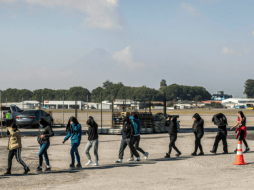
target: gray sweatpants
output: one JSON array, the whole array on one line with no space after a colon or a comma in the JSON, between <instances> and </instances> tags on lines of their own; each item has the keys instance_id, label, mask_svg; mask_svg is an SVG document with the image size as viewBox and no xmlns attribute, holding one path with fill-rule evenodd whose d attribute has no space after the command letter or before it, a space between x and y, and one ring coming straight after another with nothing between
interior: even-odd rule
<instances>
[{"instance_id":1,"label":"gray sweatpants","mask_svg":"<svg viewBox=\"0 0 254 190\"><path fill-rule=\"evenodd\" d=\"M89 160L91 160L91 157L89 153L90 148L93 147L93 149L95 157L95 161L98 161L98 146L99 142L98 139L94 139L96 140L88 141L85 149L85 151L86 155Z\"/></svg>"}]
</instances>

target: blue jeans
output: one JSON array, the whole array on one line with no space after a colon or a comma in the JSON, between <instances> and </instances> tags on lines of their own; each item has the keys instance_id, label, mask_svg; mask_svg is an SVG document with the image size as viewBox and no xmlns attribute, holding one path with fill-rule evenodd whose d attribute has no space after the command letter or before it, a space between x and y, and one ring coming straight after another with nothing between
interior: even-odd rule
<instances>
[{"instance_id":1,"label":"blue jeans","mask_svg":"<svg viewBox=\"0 0 254 190\"><path fill-rule=\"evenodd\" d=\"M81 143L74 143L73 142L72 147L70 152L72 161L72 165L74 165L75 161L75 158L74 153L75 153L77 161L77 164L82 164L80 162L80 158L78 150L78 148L80 144Z\"/></svg>"},{"instance_id":2,"label":"blue jeans","mask_svg":"<svg viewBox=\"0 0 254 190\"><path fill-rule=\"evenodd\" d=\"M49 149L50 143L50 142L46 143L40 145L40 150L38 155L39 157L39 166L42 166L43 159L43 155L44 156L46 164L48 165L46 166L50 166L49 163L49 162L47 151L48 147Z\"/></svg>"}]
</instances>

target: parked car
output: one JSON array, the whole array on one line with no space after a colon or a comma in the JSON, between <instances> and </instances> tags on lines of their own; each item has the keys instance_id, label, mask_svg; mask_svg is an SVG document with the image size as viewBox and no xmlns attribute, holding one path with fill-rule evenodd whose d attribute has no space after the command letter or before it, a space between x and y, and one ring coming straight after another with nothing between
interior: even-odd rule
<instances>
[{"instance_id":1,"label":"parked car","mask_svg":"<svg viewBox=\"0 0 254 190\"><path fill-rule=\"evenodd\" d=\"M24 110L21 110L18 106L14 105L9 105L11 106L7 107L2 106L2 121L4 126L6 122L6 121L5 117L9 110L11 111L11 113L14 123L16 120L16 116L20 115L23 111Z\"/></svg>"},{"instance_id":2,"label":"parked car","mask_svg":"<svg viewBox=\"0 0 254 190\"><path fill-rule=\"evenodd\" d=\"M33 128L38 127L38 123L40 118L42 118L46 120L50 125L52 128L53 124L53 119L50 114L49 114L42 110L25 110L27 111L23 111L22 114L18 115L16 118L16 122L20 127L31 126Z\"/></svg>"}]
</instances>

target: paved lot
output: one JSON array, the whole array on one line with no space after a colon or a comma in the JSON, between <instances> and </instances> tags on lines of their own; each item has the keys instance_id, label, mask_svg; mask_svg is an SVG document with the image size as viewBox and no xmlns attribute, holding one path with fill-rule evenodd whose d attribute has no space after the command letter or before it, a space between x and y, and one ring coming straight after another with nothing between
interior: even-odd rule
<instances>
[{"instance_id":1,"label":"paved lot","mask_svg":"<svg viewBox=\"0 0 254 190\"><path fill-rule=\"evenodd\" d=\"M0 175L0 184L1 190L24 189L57 189L61 190L66 189L70 190L89 189L97 190L106 189L114 189L189 189L194 190L215 189L253 189L254 183L253 178L254 164L254 156L253 151L244 155L245 160L251 164L244 166L233 166L232 164L235 160L235 156L232 152L236 148L237 142L235 139L228 139L229 150L232 154L222 155L222 145L220 142L217 155L211 155L209 152L212 147L214 142L215 132L207 132L202 140L205 156L193 157L189 155L193 152L194 144L194 135L188 131L179 133L176 145L184 153L178 158L174 157L175 151L173 150L171 159L164 159L164 155L168 150L168 145L169 141L168 134L158 134L142 135L141 147L150 153L149 160L144 160L142 155L142 162L126 162L129 156L129 152L128 148L126 149L123 164L114 164L114 161L118 159L118 153L120 144L121 136L111 135L100 135L99 151L100 167L89 167L85 166L87 159L84 152L87 136L82 136L82 143L79 148L83 169L69 172L68 168L71 160L69 155L70 147L70 141L63 145L61 143L63 136L56 136L51 139L51 145L49 149L49 157L52 168L52 172L38 174L34 171L38 164L38 155L39 147L35 137L25 137L21 140L23 144L22 155L23 160L28 164L32 171L26 176L22 176L23 168L14 159L13 162L12 176L4 176ZM6 149L8 139L0 139L0 173L2 174L6 168L8 151ZM247 139L251 150L254 150L254 142ZM234 132L229 132L229 136L234 136ZM249 131L250 137L253 132ZM93 161L94 156L91 153Z\"/></svg>"}]
</instances>

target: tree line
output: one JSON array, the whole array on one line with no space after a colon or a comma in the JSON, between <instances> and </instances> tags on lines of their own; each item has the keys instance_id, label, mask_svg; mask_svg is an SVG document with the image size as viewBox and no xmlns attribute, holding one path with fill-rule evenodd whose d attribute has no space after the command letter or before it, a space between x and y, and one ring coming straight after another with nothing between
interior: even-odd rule
<instances>
[{"instance_id":1,"label":"tree line","mask_svg":"<svg viewBox=\"0 0 254 190\"><path fill-rule=\"evenodd\" d=\"M39 101L48 100L64 100L70 100L87 101L87 94L89 98L88 101L96 102L100 102L105 100L120 99L130 99L138 101L163 101L165 96L167 101L188 100L188 101L195 100L193 101L207 100L211 100L211 94L203 87L193 86L189 86L174 84L167 86L165 80L163 79L158 90L144 86L138 87L134 87L126 86L120 82L121 83L114 83L108 80L104 82L102 86L94 89L90 92L88 89L81 87L72 87L68 90L55 90L44 88L46 89L39 89L32 91L25 89L12 89L10 88L2 91L2 102L5 102L7 96L7 102L18 102L24 100L35 100Z\"/></svg>"}]
</instances>

